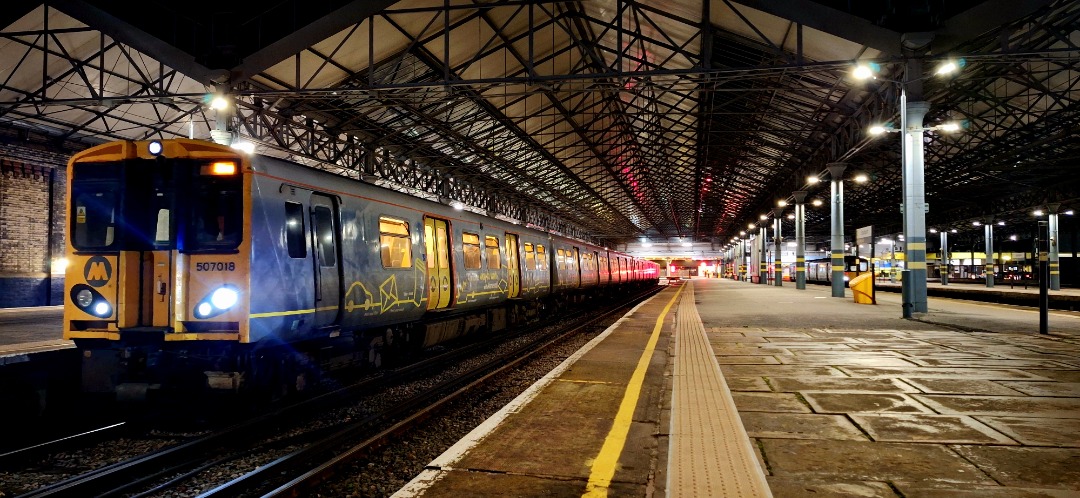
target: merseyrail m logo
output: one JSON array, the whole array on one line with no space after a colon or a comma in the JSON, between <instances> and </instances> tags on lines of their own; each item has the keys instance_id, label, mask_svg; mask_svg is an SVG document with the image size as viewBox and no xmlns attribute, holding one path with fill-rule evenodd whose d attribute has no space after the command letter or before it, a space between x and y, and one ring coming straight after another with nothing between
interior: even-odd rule
<instances>
[{"instance_id":1,"label":"merseyrail m logo","mask_svg":"<svg viewBox=\"0 0 1080 498\"><path fill-rule=\"evenodd\" d=\"M112 270L110 262L104 257L100 256L94 256L88 260L84 268L84 275L87 283L93 287L100 287L106 284L111 278L111 272Z\"/></svg>"}]
</instances>

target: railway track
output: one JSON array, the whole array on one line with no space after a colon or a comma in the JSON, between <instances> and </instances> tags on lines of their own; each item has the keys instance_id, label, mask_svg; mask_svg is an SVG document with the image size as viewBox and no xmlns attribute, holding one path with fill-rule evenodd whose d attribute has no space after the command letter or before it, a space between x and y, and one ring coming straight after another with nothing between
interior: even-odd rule
<instances>
[{"instance_id":1,"label":"railway track","mask_svg":"<svg viewBox=\"0 0 1080 498\"><path fill-rule=\"evenodd\" d=\"M300 495L328 480L350 462L383 448L476 388L530 360L570 337L612 320L609 316L627 308L625 303L600 313L595 310L565 326L550 327L520 335L501 334L394 370L390 370L315 397L161 449L81 473L19 495L23 497L66 496L153 496L168 492L170 496L195 496Z\"/></svg>"}]
</instances>

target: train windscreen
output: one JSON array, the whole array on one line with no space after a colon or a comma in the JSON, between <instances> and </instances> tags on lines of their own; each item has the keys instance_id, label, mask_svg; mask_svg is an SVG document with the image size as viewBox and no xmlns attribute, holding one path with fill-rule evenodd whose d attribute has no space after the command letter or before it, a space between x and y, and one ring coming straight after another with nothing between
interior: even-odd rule
<instances>
[{"instance_id":1,"label":"train windscreen","mask_svg":"<svg viewBox=\"0 0 1080 498\"><path fill-rule=\"evenodd\" d=\"M133 160L109 163L93 162L75 164L72 172L71 241L75 249L81 251L164 250L178 249L183 252L234 252L242 240L242 178L233 162L231 169L203 161L158 158L149 160Z\"/></svg>"}]
</instances>

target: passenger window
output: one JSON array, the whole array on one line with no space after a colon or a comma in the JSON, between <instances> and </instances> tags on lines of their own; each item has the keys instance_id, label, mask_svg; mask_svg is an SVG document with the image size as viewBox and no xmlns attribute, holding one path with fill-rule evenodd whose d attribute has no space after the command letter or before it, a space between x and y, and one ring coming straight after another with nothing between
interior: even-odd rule
<instances>
[{"instance_id":1,"label":"passenger window","mask_svg":"<svg viewBox=\"0 0 1080 498\"><path fill-rule=\"evenodd\" d=\"M525 261L525 269L532 270L536 268L535 261L535 257L532 243L524 243Z\"/></svg>"},{"instance_id":2,"label":"passenger window","mask_svg":"<svg viewBox=\"0 0 1080 498\"><path fill-rule=\"evenodd\" d=\"M306 246L304 238L305 230L305 225L302 204L294 202L285 202L285 231L288 253L291 258L306 258Z\"/></svg>"},{"instance_id":3,"label":"passenger window","mask_svg":"<svg viewBox=\"0 0 1080 498\"><path fill-rule=\"evenodd\" d=\"M492 269L497 269L501 268L500 251L500 246L498 238L493 236L486 236L485 240L487 264L487 268Z\"/></svg>"},{"instance_id":4,"label":"passenger window","mask_svg":"<svg viewBox=\"0 0 1080 498\"><path fill-rule=\"evenodd\" d=\"M316 238L316 247L320 261L320 266L327 267L332 267L336 266L336 253L333 223L333 215L331 210L324 206L316 206L314 211Z\"/></svg>"},{"instance_id":5,"label":"passenger window","mask_svg":"<svg viewBox=\"0 0 1080 498\"><path fill-rule=\"evenodd\" d=\"M412 259L408 223L402 220L385 217L380 217L379 222L381 254L383 266L387 268L410 268Z\"/></svg>"},{"instance_id":6,"label":"passenger window","mask_svg":"<svg viewBox=\"0 0 1080 498\"><path fill-rule=\"evenodd\" d=\"M479 236L478 234L464 232L462 235L463 243L464 265L466 269L481 269L481 252Z\"/></svg>"},{"instance_id":7,"label":"passenger window","mask_svg":"<svg viewBox=\"0 0 1080 498\"><path fill-rule=\"evenodd\" d=\"M536 257L538 269L543 270L548 270L548 261L546 257L546 251L545 246L537 244L536 249Z\"/></svg>"}]
</instances>

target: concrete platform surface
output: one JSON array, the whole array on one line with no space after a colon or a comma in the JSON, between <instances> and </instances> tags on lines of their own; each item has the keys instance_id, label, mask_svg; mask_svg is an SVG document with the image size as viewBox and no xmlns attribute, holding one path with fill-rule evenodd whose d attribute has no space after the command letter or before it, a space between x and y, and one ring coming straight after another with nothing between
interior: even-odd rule
<instances>
[{"instance_id":1,"label":"concrete platform surface","mask_svg":"<svg viewBox=\"0 0 1080 498\"><path fill-rule=\"evenodd\" d=\"M816 285L797 291L793 283L778 287L712 279L694 279L699 311L748 433L758 449L774 496L951 497L955 496L1048 497L1080 496L1080 319L1080 313L1051 310L1048 335L1038 335L1038 310L929 297L929 312L904 320L898 294L878 294L878 305L854 304L852 297L832 298L830 288Z\"/></svg>"},{"instance_id":2,"label":"concrete platform surface","mask_svg":"<svg viewBox=\"0 0 1080 498\"><path fill-rule=\"evenodd\" d=\"M1039 312L1031 309L930 297L930 312L904 320L898 294L879 294L879 305L854 304L852 297L832 298L828 287L810 286L805 290L698 277L684 284L683 303L692 300L713 357L773 497L1080 497L1080 313L1050 310L1050 334L1038 335ZM670 485L680 457L669 424L686 410L708 411L673 397L679 375L679 341L687 311L666 324L656 347L617 469L603 495L587 487L589 466L617 412L616 399L629 381L629 366L640 354L646 331L657 315L643 307L626 318L628 327L605 338L619 347L585 354L564 373L556 374L550 385L485 429L487 450L477 439L462 442L395 496L679 496ZM719 399L712 410L725 410ZM714 496L745 496L721 492Z\"/></svg>"}]
</instances>

